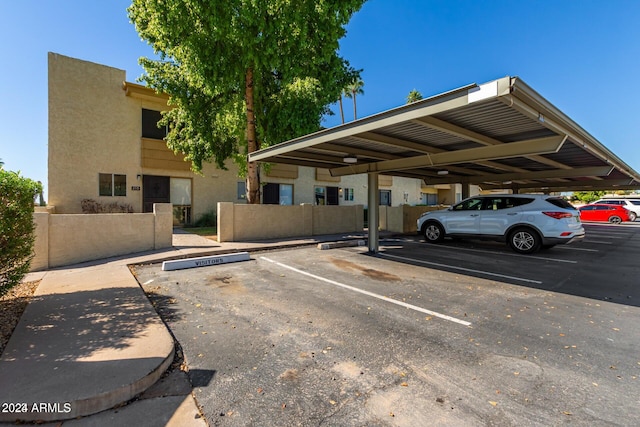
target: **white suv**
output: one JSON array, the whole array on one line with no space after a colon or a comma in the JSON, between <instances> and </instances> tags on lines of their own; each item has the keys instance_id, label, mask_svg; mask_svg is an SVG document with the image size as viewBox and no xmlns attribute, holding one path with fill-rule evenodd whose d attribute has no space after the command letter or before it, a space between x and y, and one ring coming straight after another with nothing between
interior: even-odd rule
<instances>
[{"instance_id":1,"label":"white suv","mask_svg":"<svg viewBox=\"0 0 640 427\"><path fill-rule=\"evenodd\" d=\"M447 209L423 213L417 221L417 229L429 243L439 243L446 237L488 239L506 241L515 252L527 254L535 252L541 248L549 248L559 244L565 244L584 238L585 232L580 220L579 211L562 198L545 195L523 194L504 194L500 195L481 195L466 199Z\"/></svg>"},{"instance_id":2,"label":"white suv","mask_svg":"<svg viewBox=\"0 0 640 427\"><path fill-rule=\"evenodd\" d=\"M592 203L595 204L611 204L618 205L622 206L629 211L629 221L635 221L640 214L640 198L605 198Z\"/></svg>"}]
</instances>

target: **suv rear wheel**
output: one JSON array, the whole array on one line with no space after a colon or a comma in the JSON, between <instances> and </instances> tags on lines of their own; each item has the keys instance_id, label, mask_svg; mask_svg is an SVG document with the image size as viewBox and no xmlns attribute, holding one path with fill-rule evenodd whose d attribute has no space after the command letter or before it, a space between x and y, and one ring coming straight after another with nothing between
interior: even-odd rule
<instances>
[{"instance_id":1,"label":"suv rear wheel","mask_svg":"<svg viewBox=\"0 0 640 427\"><path fill-rule=\"evenodd\" d=\"M445 232L442 226L438 223L433 221L425 224L423 228L423 233L427 242L432 243L438 243L442 241L445 236Z\"/></svg>"},{"instance_id":2,"label":"suv rear wheel","mask_svg":"<svg viewBox=\"0 0 640 427\"><path fill-rule=\"evenodd\" d=\"M541 239L537 232L527 227L519 227L510 232L508 239L509 246L516 252L524 254L529 254L535 252L540 249L541 243Z\"/></svg>"},{"instance_id":3,"label":"suv rear wheel","mask_svg":"<svg viewBox=\"0 0 640 427\"><path fill-rule=\"evenodd\" d=\"M637 218L637 214L635 212L631 211L628 212L629 221L634 222Z\"/></svg>"}]
</instances>

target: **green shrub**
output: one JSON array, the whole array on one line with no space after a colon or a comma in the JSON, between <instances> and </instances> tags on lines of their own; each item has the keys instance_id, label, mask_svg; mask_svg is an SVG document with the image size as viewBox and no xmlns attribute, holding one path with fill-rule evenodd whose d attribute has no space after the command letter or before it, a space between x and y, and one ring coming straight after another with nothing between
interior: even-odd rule
<instances>
[{"instance_id":1,"label":"green shrub","mask_svg":"<svg viewBox=\"0 0 640 427\"><path fill-rule=\"evenodd\" d=\"M92 199L83 199L81 202L82 213L87 214L110 213L133 213L134 211L133 207L129 204L116 202L112 202L107 204L103 204L96 201Z\"/></svg>"},{"instance_id":2,"label":"green shrub","mask_svg":"<svg viewBox=\"0 0 640 427\"><path fill-rule=\"evenodd\" d=\"M34 256L33 249L35 238L34 230L35 226L33 219L34 205L34 198L42 188L41 184L30 179L22 177L18 173L4 170L0 168L0 295L2 295L21 281L24 276L29 270L31 260Z\"/></svg>"},{"instance_id":3,"label":"green shrub","mask_svg":"<svg viewBox=\"0 0 640 427\"><path fill-rule=\"evenodd\" d=\"M217 213L214 211L209 211L202 215L194 224L195 227L216 227L217 225Z\"/></svg>"}]
</instances>

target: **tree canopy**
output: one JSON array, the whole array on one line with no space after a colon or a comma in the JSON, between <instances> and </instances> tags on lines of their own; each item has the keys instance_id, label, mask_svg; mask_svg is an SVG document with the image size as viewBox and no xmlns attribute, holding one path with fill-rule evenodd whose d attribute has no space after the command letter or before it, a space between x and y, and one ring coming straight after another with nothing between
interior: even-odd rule
<instances>
[{"instance_id":1,"label":"tree canopy","mask_svg":"<svg viewBox=\"0 0 640 427\"><path fill-rule=\"evenodd\" d=\"M345 26L365 0L195 0L134 0L127 11L140 36L151 44L159 59L141 58L141 63L147 73L141 78L151 87L170 96L169 104L173 108L166 112L161 123L170 125L166 144L175 151L184 153L195 171L201 171L203 161L212 161L222 168L226 159L234 157L241 165L246 154L261 148L318 130L322 115L329 113L328 105L338 100L342 89L349 83L359 78L360 71L351 67L348 61L338 55L339 41L346 33ZM255 165L247 165L247 199L251 204L259 201L258 171Z\"/></svg>"}]
</instances>

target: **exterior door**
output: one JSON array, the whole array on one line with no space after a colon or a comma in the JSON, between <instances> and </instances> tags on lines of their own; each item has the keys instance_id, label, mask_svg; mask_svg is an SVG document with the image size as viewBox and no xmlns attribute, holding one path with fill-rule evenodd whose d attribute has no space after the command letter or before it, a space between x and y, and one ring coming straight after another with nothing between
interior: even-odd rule
<instances>
[{"instance_id":1,"label":"exterior door","mask_svg":"<svg viewBox=\"0 0 640 427\"><path fill-rule=\"evenodd\" d=\"M143 212L153 212L153 203L170 203L170 177L166 176L161 176L143 175Z\"/></svg>"},{"instance_id":2,"label":"exterior door","mask_svg":"<svg viewBox=\"0 0 640 427\"><path fill-rule=\"evenodd\" d=\"M280 204L279 197L280 199L280 185L276 183L267 183L262 187L263 199L263 204Z\"/></svg>"},{"instance_id":3,"label":"exterior door","mask_svg":"<svg viewBox=\"0 0 640 427\"><path fill-rule=\"evenodd\" d=\"M327 187L326 190L326 204L329 205L338 205L339 203L339 188L337 187Z\"/></svg>"}]
</instances>

